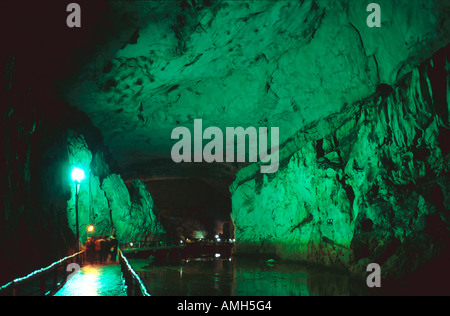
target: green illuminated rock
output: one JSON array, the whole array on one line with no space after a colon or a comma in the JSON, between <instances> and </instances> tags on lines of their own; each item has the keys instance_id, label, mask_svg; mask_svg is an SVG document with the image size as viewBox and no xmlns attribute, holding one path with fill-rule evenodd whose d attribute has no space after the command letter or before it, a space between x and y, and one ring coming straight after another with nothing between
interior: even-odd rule
<instances>
[{"instance_id":1,"label":"green illuminated rock","mask_svg":"<svg viewBox=\"0 0 450 316\"><path fill-rule=\"evenodd\" d=\"M445 0L381 0L382 28L367 27L366 2L358 0L326 1L311 0L157 1L112 1L99 5L86 1L82 10L91 14L81 29L61 37L61 12L58 6L27 5L28 11L12 0L2 6L0 21L18 32L6 32L2 47L0 97L2 101L0 122L2 156L0 190L3 205L0 217L0 252L4 255L0 280L9 281L66 255L73 246L75 227L75 187L70 178L70 168L76 164L85 170L86 178L80 187L80 229L82 242L87 238L86 225L94 223L97 236L116 231L121 241L149 238L162 232L158 211L144 184L133 179L152 182L159 197L167 211L166 222L175 221L175 231L184 225L193 212L198 217L228 209L225 193L216 208L199 208L193 201L198 191L209 198L211 191L194 182L203 182L221 192L242 165L232 164L175 164L170 158L170 133L175 127L192 125L194 119L203 119L205 126L232 127L280 127L280 170L274 175L261 175L258 163L240 170L232 186L232 217L236 227L237 253L263 254L266 258L301 260L345 267L361 275L369 262L379 262L385 275L398 277L448 249L449 207L449 81L448 48L428 61L429 57L450 42L449 2ZM187 178L186 184L167 190L160 182L168 186ZM184 186L192 186L181 194L177 191Z\"/></svg>"},{"instance_id":2,"label":"green illuminated rock","mask_svg":"<svg viewBox=\"0 0 450 316\"><path fill-rule=\"evenodd\" d=\"M133 241L138 241L148 236L159 237L158 235L165 233L163 228L157 221L153 211L155 206L150 194L143 183L138 180L132 180L131 189L133 201L131 200L129 191L119 175L113 174L104 179L102 187L108 199L111 210L111 217L119 239Z\"/></svg>"},{"instance_id":3,"label":"green illuminated rock","mask_svg":"<svg viewBox=\"0 0 450 316\"><path fill-rule=\"evenodd\" d=\"M450 196L448 131L449 123L449 85L443 90L438 90L439 78L449 78L448 47L437 53L433 58L411 72L388 94L379 92L343 111L301 130L281 151L285 164L275 175L259 175L257 166L251 166L241 170L231 188L233 209L232 216L236 229L237 253L276 255L284 259L301 260L348 268L357 274L365 275L368 262L381 263L383 276L400 277L448 249ZM296 146L297 150L292 156L288 153Z\"/></svg>"},{"instance_id":4,"label":"green illuminated rock","mask_svg":"<svg viewBox=\"0 0 450 316\"><path fill-rule=\"evenodd\" d=\"M102 153L95 153L93 162L91 153L82 135L69 130L67 145L70 166L77 165L85 171L86 178L79 186L79 214L80 238L83 242L88 235L86 228L89 224L94 224L95 228L94 235L110 235L116 232L119 241L138 241L144 238L157 238L166 232L154 215L155 207L151 196L144 184L138 180L132 180L130 191L127 187L119 174L109 174L109 168L103 157ZM72 191L71 198L67 204L67 216L70 227L75 234L76 228L75 203L75 187L72 182ZM95 172L104 178L102 182ZM90 170L93 164L94 169ZM132 200L130 197L131 190Z\"/></svg>"},{"instance_id":5,"label":"green illuminated rock","mask_svg":"<svg viewBox=\"0 0 450 316\"><path fill-rule=\"evenodd\" d=\"M104 136L105 142L127 178L172 174L176 176L186 170L170 160L170 151L175 142L170 141L171 130L179 126L192 127L194 119L203 119L204 126L217 126L224 132L226 127L249 126L280 127L280 143L287 141L299 130L331 114L344 110L345 104L352 104L374 93L379 84L393 85L405 75L449 41L450 23L446 16L448 5L445 1L402 0L394 2L387 0L378 1L382 9L382 28L369 28L366 23L368 3L357 0L333 1L275 1L269 0L247 1L210 1L208 6L202 1L161 1L136 2L112 1L110 14L117 22L117 30L106 35L109 41L94 58L77 72L72 81L65 87L67 99L70 104L86 112ZM212 172L219 173L217 164Z\"/></svg>"}]
</instances>

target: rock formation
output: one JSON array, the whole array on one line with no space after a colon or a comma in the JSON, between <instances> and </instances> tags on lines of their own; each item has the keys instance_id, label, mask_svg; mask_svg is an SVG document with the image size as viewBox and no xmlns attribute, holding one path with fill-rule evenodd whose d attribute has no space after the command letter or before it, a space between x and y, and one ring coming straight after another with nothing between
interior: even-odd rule
<instances>
[{"instance_id":1,"label":"rock formation","mask_svg":"<svg viewBox=\"0 0 450 316\"><path fill-rule=\"evenodd\" d=\"M107 163L102 159L103 154L97 152L94 156L96 157L95 163L97 168L103 177L103 181L90 169L93 162L91 153L82 135L78 135L70 130L68 134L67 146L70 165L82 167L86 174L86 178L79 186L79 214L80 240L84 242L89 234L86 230L88 225L92 224L96 227L93 235L105 235L109 236L116 232L119 242L137 241L161 237L165 232L154 214L155 205L152 198L145 185L139 180L132 180L130 191L126 186L120 175L108 172L109 168ZM73 185L71 198L68 202L67 213L69 224L75 234L76 231L75 198L75 185Z\"/></svg>"},{"instance_id":2,"label":"rock formation","mask_svg":"<svg viewBox=\"0 0 450 316\"><path fill-rule=\"evenodd\" d=\"M236 226L237 252L273 255L286 259L306 261L347 268L363 276L369 262L382 263L384 276L397 278L416 269L419 265L448 251L450 197L448 131L450 121L448 104L450 85L448 73L449 46L416 68L387 93L377 93L341 111L301 130L284 148L298 148L294 154L285 156L283 168L274 175L261 175L254 165L241 170L232 186L232 217ZM447 82L443 91L440 86L442 78Z\"/></svg>"}]
</instances>

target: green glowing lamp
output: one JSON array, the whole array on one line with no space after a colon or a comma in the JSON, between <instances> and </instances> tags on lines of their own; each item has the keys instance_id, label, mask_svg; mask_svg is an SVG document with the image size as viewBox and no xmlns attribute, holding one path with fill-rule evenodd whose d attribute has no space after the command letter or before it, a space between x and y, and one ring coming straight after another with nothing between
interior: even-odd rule
<instances>
[{"instance_id":1,"label":"green glowing lamp","mask_svg":"<svg viewBox=\"0 0 450 316\"><path fill-rule=\"evenodd\" d=\"M71 175L73 181L79 183L85 179L85 173L83 169L76 167L75 166L72 170Z\"/></svg>"}]
</instances>

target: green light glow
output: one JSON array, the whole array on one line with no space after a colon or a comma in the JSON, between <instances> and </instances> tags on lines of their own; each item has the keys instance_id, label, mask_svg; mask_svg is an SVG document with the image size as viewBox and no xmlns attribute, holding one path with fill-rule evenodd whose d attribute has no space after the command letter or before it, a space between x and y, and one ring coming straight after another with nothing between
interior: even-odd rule
<instances>
[{"instance_id":1,"label":"green light glow","mask_svg":"<svg viewBox=\"0 0 450 316\"><path fill-rule=\"evenodd\" d=\"M75 166L72 170L71 175L72 180L79 183L85 179L85 173L83 169L76 167Z\"/></svg>"},{"instance_id":2,"label":"green light glow","mask_svg":"<svg viewBox=\"0 0 450 316\"><path fill-rule=\"evenodd\" d=\"M194 239L203 239L204 237L204 232L202 231L195 231L193 235L194 237Z\"/></svg>"}]
</instances>

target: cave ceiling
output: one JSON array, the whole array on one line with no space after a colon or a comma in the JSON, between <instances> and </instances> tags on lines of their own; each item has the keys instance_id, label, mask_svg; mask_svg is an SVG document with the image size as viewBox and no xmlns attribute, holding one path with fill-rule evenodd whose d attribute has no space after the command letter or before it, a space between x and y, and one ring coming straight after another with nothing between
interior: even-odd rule
<instances>
[{"instance_id":1,"label":"cave ceiling","mask_svg":"<svg viewBox=\"0 0 450 316\"><path fill-rule=\"evenodd\" d=\"M336 1L212 1L111 1L106 11L110 25L104 29L103 39L79 69L61 84L64 97L70 105L86 113L103 135L105 144L120 167L124 178L157 179L163 177L188 177L193 176L228 177L236 171L236 164L173 163L170 156L171 149L176 141L171 139L171 131L178 126L193 127L193 119L203 119L203 126L232 127L280 127L280 144L306 126L374 93L380 84L393 85L412 68L446 43L446 20L439 12L445 2L433 1L401 1L394 6L391 1L379 1L382 11L382 28L369 28L366 23L367 15L365 4L358 0Z\"/></svg>"}]
</instances>

